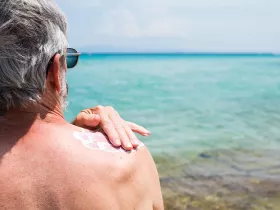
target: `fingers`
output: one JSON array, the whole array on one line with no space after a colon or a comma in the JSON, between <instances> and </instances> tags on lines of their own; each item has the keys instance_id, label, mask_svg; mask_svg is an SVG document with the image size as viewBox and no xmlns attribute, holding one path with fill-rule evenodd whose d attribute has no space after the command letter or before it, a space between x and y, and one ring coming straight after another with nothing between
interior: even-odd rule
<instances>
[{"instance_id":1,"label":"fingers","mask_svg":"<svg viewBox=\"0 0 280 210\"><path fill-rule=\"evenodd\" d=\"M143 136L150 136L151 132L146 129L143 127L131 122L126 122L126 123L130 128L132 131L137 133Z\"/></svg>"},{"instance_id":2,"label":"fingers","mask_svg":"<svg viewBox=\"0 0 280 210\"><path fill-rule=\"evenodd\" d=\"M123 124L118 124L116 125L115 126L116 130L118 134L120 137L122 147L126 150L130 150L129 151L133 149L133 144L132 146L131 140L127 134L125 129L125 125Z\"/></svg>"},{"instance_id":3,"label":"fingers","mask_svg":"<svg viewBox=\"0 0 280 210\"><path fill-rule=\"evenodd\" d=\"M117 112L113 111L112 113L111 111L110 117L120 138L122 146L125 150L132 150L133 148L133 144L131 138L136 138L129 132L129 128L126 124L124 120L121 118ZM134 142L134 139L133 140Z\"/></svg>"},{"instance_id":4,"label":"fingers","mask_svg":"<svg viewBox=\"0 0 280 210\"><path fill-rule=\"evenodd\" d=\"M109 117L105 115L101 115L101 126L103 130L108 137L110 142L116 147L120 147L121 146L121 142L120 137L115 128L115 127L112 122L111 119L107 118Z\"/></svg>"},{"instance_id":5,"label":"fingers","mask_svg":"<svg viewBox=\"0 0 280 210\"><path fill-rule=\"evenodd\" d=\"M135 132L141 135L145 136L149 136L150 132L141 126L138 125L133 123L124 121L116 111L111 107L106 107L98 106L90 110L90 114L98 114L100 117L99 122L101 127L105 133L108 137L110 142L116 147L122 146L123 148L124 149L129 151L139 146L140 142L133 132ZM93 124L88 124L89 127L94 127L98 125L97 121L96 119L93 123L93 120L86 120L88 121L92 123Z\"/></svg>"},{"instance_id":6,"label":"fingers","mask_svg":"<svg viewBox=\"0 0 280 210\"><path fill-rule=\"evenodd\" d=\"M128 137L133 147L136 148L140 145L140 142L129 126L126 124L124 127L124 129L126 133L126 134Z\"/></svg>"}]
</instances>

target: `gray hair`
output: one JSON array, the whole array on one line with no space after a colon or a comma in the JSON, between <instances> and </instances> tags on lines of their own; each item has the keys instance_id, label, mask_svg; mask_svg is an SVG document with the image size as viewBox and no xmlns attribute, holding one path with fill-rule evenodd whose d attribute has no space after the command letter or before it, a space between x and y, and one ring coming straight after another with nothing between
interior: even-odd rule
<instances>
[{"instance_id":1,"label":"gray hair","mask_svg":"<svg viewBox=\"0 0 280 210\"><path fill-rule=\"evenodd\" d=\"M68 45L67 40L67 25L65 17L54 0L0 0L0 110L8 110L17 107L22 107L30 103L38 103L41 99L42 93L44 92L46 84L46 74L48 63L56 52L63 52Z\"/></svg>"}]
</instances>

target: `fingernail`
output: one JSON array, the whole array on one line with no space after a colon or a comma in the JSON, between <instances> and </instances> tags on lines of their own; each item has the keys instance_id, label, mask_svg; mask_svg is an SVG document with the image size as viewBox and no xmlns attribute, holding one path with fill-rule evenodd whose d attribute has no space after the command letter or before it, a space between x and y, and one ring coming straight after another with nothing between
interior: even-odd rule
<instances>
[{"instance_id":1,"label":"fingernail","mask_svg":"<svg viewBox=\"0 0 280 210\"><path fill-rule=\"evenodd\" d=\"M120 139L116 138L118 139L115 139L115 143L118 145L121 145L121 143Z\"/></svg>"},{"instance_id":2,"label":"fingernail","mask_svg":"<svg viewBox=\"0 0 280 210\"><path fill-rule=\"evenodd\" d=\"M127 148L132 149L133 148L132 144L128 143L126 145Z\"/></svg>"},{"instance_id":3,"label":"fingernail","mask_svg":"<svg viewBox=\"0 0 280 210\"><path fill-rule=\"evenodd\" d=\"M144 134L142 135L144 136L150 136L151 133L146 133Z\"/></svg>"},{"instance_id":4,"label":"fingernail","mask_svg":"<svg viewBox=\"0 0 280 210\"><path fill-rule=\"evenodd\" d=\"M146 131L147 134L151 134L151 132L147 130Z\"/></svg>"},{"instance_id":5,"label":"fingernail","mask_svg":"<svg viewBox=\"0 0 280 210\"><path fill-rule=\"evenodd\" d=\"M140 142L137 138L133 138L132 140L131 138L131 142L132 142L134 147L139 145L140 143Z\"/></svg>"}]
</instances>

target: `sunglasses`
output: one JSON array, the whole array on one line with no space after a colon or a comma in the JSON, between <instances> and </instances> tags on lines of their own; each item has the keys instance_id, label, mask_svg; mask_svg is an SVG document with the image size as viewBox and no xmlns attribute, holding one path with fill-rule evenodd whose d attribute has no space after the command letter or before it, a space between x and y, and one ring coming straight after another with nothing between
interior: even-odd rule
<instances>
[{"instance_id":1,"label":"sunglasses","mask_svg":"<svg viewBox=\"0 0 280 210\"><path fill-rule=\"evenodd\" d=\"M81 53L79 53L76 49L72 48L67 48L66 55L66 59L67 67L68 69L70 68L74 68L77 64L79 59L79 55L80 57ZM48 75L49 68L53 62L54 56L59 53L59 52L55 54L51 59L49 63L48 62L47 70L46 74Z\"/></svg>"},{"instance_id":2,"label":"sunglasses","mask_svg":"<svg viewBox=\"0 0 280 210\"><path fill-rule=\"evenodd\" d=\"M68 70L69 68L73 68L77 65L79 58L79 56L82 54L77 52L79 51L75 50L77 49L71 48L67 48L66 58L67 64L67 65Z\"/></svg>"}]
</instances>

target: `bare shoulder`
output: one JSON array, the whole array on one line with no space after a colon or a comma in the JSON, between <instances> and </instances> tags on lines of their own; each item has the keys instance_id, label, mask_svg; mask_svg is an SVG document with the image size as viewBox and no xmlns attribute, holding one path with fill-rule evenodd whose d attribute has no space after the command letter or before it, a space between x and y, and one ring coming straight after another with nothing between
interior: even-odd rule
<instances>
[{"instance_id":1,"label":"bare shoulder","mask_svg":"<svg viewBox=\"0 0 280 210\"><path fill-rule=\"evenodd\" d=\"M65 152L61 154L62 160L67 161L66 164L70 164L74 167L86 166L88 167L83 169L87 173L88 170L93 170L96 175L99 175L104 177L105 179L104 174L119 175L124 175L127 173L131 173L136 170L139 171L142 165L147 165L147 161L151 162L152 159L149 152L147 148L143 143L137 148L131 151L126 151L122 148L116 148L110 143L105 135L99 132L92 132L84 129L80 129L68 130L65 134L60 146ZM114 172L115 173L106 173L109 172ZM81 173L84 171L80 171Z\"/></svg>"},{"instance_id":2,"label":"bare shoulder","mask_svg":"<svg viewBox=\"0 0 280 210\"><path fill-rule=\"evenodd\" d=\"M120 147L115 147L109 142L107 138L103 133L97 132L93 132L86 130L81 129L73 132L73 139L79 146L83 148L85 155L91 156L94 163L96 167L109 168L113 168L117 170L124 167L127 169L134 169L135 164L136 165L140 166L141 162L140 163L141 158L150 157L149 151L146 146L142 143L136 148L131 151L126 151ZM121 170L125 172L127 170Z\"/></svg>"},{"instance_id":3,"label":"bare shoulder","mask_svg":"<svg viewBox=\"0 0 280 210\"><path fill-rule=\"evenodd\" d=\"M70 166L68 171L71 175L71 183L75 183L73 187L76 194L72 199L79 203L87 203L88 207L99 204L100 209L110 209L107 205L118 206L122 209L131 209L138 206L136 209L150 209L161 195L157 171L153 160L147 147L143 144L131 152L127 152L121 148L115 148L109 143L105 135L101 133L95 133L85 130L75 130L67 141L71 141L73 145L68 147L69 152L64 159L68 161L66 164ZM95 200L102 195L106 195L106 199ZM123 201L130 200L130 204Z\"/></svg>"}]
</instances>

